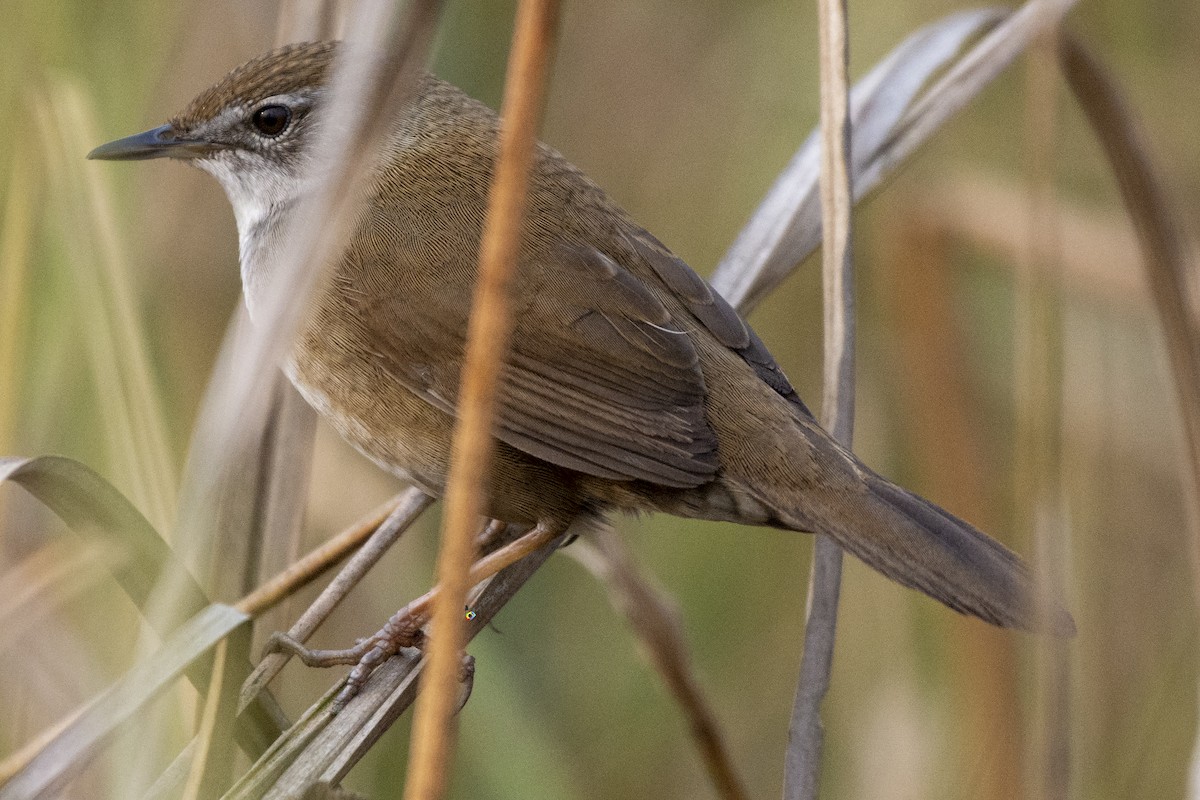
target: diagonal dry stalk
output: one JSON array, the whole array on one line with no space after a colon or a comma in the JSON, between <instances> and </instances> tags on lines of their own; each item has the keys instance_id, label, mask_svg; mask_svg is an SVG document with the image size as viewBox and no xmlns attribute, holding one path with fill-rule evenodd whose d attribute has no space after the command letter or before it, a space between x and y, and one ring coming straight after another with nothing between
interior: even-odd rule
<instances>
[{"instance_id":1,"label":"diagonal dry stalk","mask_svg":"<svg viewBox=\"0 0 1200 800\"><path fill-rule=\"evenodd\" d=\"M432 502L431 498L414 488L410 488L292 566L238 603L237 608L255 616L290 595L315 577L325 567L357 545L361 546L347 564L289 629L288 636L298 642L305 642L337 606ZM275 651L263 657L242 687L239 711L244 710L286 664L291 656L287 651Z\"/></svg>"},{"instance_id":2,"label":"diagonal dry stalk","mask_svg":"<svg viewBox=\"0 0 1200 800\"><path fill-rule=\"evenodd\" d=\"M691 664L678 606L664 591L639 571L634 557L622 537L611 524L603 524L588 537L573 544L567 552L605 585L613 606L626 617L632 629L644 645L653 664L689 723L689 729L716 790L725 800L743 800L749 796L732 760L713 709L704 695Z\"/></svg>"},{"instance_id":3,"label":"diagonal dry stalk","mask_svg":"<svg viewBox=\"0 0 1200 800\"><path fill-rule=\"evenodd\" d=\"M93 165L80 164L76 154L98 138L93 120L97 117L77 85L61 82L32 103L45 145L45 172L54 197L61 203L59 217L72 252L73 280L79 313L86 327L85 341L97 391L107 399L102 420L112 466L127 484L130 495L156 527L161 529L174 511L176 491L162 405L151 377L150 359L136 311L109 192Z\"/></svg>"},{"instance_id":4,"label":"diagonal dry stalk","mask_svg":"<svg viewBox=\"0 0 1200 800\"><path fill-rule=\"evenodd\" d=\"M523 0L518 7L512 48L502 104L499 150L480 247L480 262L468 330L445 502L445 518L437 568L438 587L432 617L433 635L429 649L425 685L414 713L413 734L405 791L408 800L435 800L445 794L453 748L452 715L457 712L460 653L465 643L463 610L470 586L469 573L475 554L473 535L484 508L485 477L490 463L494 418L501 372L513 326L510 295L520 242L529 175L532 165L557 26L558 6L557 0Z\"/></svg>"},{"instance_id":5,"label":"diagonal dry stalk","mask_svg":"<svg viewBox=\"0 0 1200 800\"><path fill-rule=\"evenodd\" d=\"M314 786L336 785L378 739L415 700L418 680L426 661L421 655L403 653L388 660L372 673L370 679L336 716L329 713L329 707L340 686L335 686L306 712L236 784L225 796L230 800L248 800L252 798L286 798L302 796ZM471 607L476 613L467 630L468 641L480 632L550 556L557 546L557 542L533 553L494 576L478 594L472 596Z\"/></svg>"},{"instance_id":6,"label":"diagonal dry stalk","mask_svg":"<svg viewBox=\"0 0 1200 800\"><path fill-rule=\"evenodd\" d=\"M1184 481L1195 579L1200 586L1200 310L1197 305L1193 268L1195 263L1193 242L1189 239L1167 192L1165 181L1151 157L1144 132L1113 77L1077 38L1064 35L1059 41L1059 61L1068 84L1086 116L1110 164L1143 253L1146 277L1166 342L1186 443L1187 476ZM1200 737L1192 755L1192 796L1200 795L1196 777L1200 763Z\"/></svg>"},{"instance_id":7,"label":"diagonal dry stalk","mask_svg":"<svg viewBox=\"0 0 1200 800\"><path fill-rule=\"evenodd\" d=\"M1114 79L1078 39L1065 34L1060 40L1059 58L1067 83L1084 112L1107 157L1143 251L1147 283L1165 335L1186 439L1190 478L1193 527L1193 548L1200 566L1200 484L1200 313L1197 309L1191 245L1168 194L1164 180L1151 157L1144 133Z\"/></svg>"},{"instance_id":8,"label":"diagonal dry stalk","mask_svg":"<svg viewBox=\"0 0 1200 800\"><path fill-rule=\"evenodd\" d=\"M851 135L848 76L848 27L845 0L819 0L821 162L820 182L823 229L824 387L821 424L845 447L850 448L853 436L855 319L854 310L854 270L850 245L852 200L851 191ZM829 685L835 641L843 552L831 538L817 534L813 558L803 652L785 756L783 798L817 798L823 737L820 707Z\"/></svg>"},{"instance_id":9,"label":"diagonal dry stalk","mask_svg":"<svg viewBox=\"0 0 1200 800\"><path fill-rule=\"evenodd\" d=\"M242 513L242 520L232 520L231 524L244 527L248 521L254 527L245 533L252 559L243 572L245 583L239 590L243 592L300 558L303 539L303 526L313 465L317 414L281 372L277 377L266 428L260 432L261 442L256 449L264 456L258 460L259 474L248 479L251 509L231 509L230 513ZM343 39L346 4L333 0L284 0L280 5L276 20L276 46L297 42ZM288 603L273 612L256 619L255 629L260 633L284 628L296 614Z\"/></svg>"},{"instance_id":10,"label":"diagonal dry stalk","mask_svg":"<svg viewBox=\"0 0 1200 800\"><path fill-rule=\"evenodd\" d=\"M852 98L853 197L860 201L892 176L924 143L980 93L1049 25L1056 25L1078 0L1030 0L1013 13L990 9L955 14L914 33L856 85ZM713 274L712 285L745 315L779 285L821 242L820 206L814 201L819 165L819 141L816 132L803 143L769 191ZM964 54L958 51L968 39L986 31L986 35ZM923 92L930 75L941 66L946 72Z\"/></svg>"}]
</instances>

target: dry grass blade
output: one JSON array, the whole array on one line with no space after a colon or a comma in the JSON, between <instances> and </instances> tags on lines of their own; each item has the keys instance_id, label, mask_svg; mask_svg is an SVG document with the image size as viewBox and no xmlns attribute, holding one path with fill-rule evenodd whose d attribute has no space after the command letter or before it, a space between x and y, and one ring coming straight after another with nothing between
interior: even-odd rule
<instances>
[{"instance_id":1,"label":"dry grass blade","mask_svg":"<svg viewBox=\"0 0 1200 800\"><path fill-rule=\"evenodd\" d=\"M288 569L275 580L238 603L238 607L250 614L258 613L315 577L321 569L331 564L369 532L370 536L346 566L287 632L294 641L305 642L349 592L434 500L413 487L386 505L385 518L378 510ZM273 652L263 658L243 686L239 708L244 709L279 672L292 656L286 652Z\"/></svg>"},{"instance_id":2,"label":"dry grass blade","mask_svg":"<svg viewBox=\"0 0 1200 800\"><path fill-rule=\"evenodd\" d=\"M239 626L247 624L250 619L234 608L213 604L183 625L167 638L156 654L136 665L59 734L22 769L0 788L0 800L31 800L55 795L76 771L82 768L117 729L129 721L152 699L205 657L209 650Z\"/></svg>"},{"instance_id":3,"label":"dry grass blade","mask_svg":"<svg viewBox=\"0 0 1200 800\"><path fill-rule=\"evenodd\" d=\"M1060 39L1059 58L1068 83L1105 151L1143 251L1147 281L1163 330L1175 385L1186 442L1186 452L1190 471L1183 483L1191 489L1186 491L1195 580L1200 586L1200 315L1195 304L1195 287L1189 267L1196 262L1189 257L1191 246L1169 198L1159 171L1154 165L1141 128L1110 73L1073 37L1065 36ZM1197 796L1196 765L1200 763L1200 738L1193 752L1191 794Z\"/></svg>"},{"instance_id":4,"label":"dry grass blade","mask_svg":"<svg viewBox=\"0 0 1200 800\"><path fill-rule=\"evenodd\" d=\"M128 482L131 497L158 529L164 529L173 515L176 501L175 464L167 444L166 422L151 375L145 337L140 328L109 196L93 166L83 164L79 157L98 136L83 94L74 85L63 83L53 87L48 100L34 104L47 148L47 162L55 197L62 201L63 238L69 245L78 312L86 327L86 341L101 407L110 458L119 478Z\"/></svg>"},{"instance_id":5,"label":"dry grass blade","mask_svg":"<svg viewBox=\"0 0 1200 800\"><path fill-rule=\"evenodd\" d=\"M266 414L259 427L247 431L239 447L227 453L226 468L239 479L224 488L220 501L210 508L197 510L208 515L202 525L189 518L180 518L188 533L178 537L178 548L211 597L242 596L265 575L278 570L293 559L306 504L316 426L316 414L279 370L265 372L270 379ZM225 345L230 348L253 334L246 308L240 305L226 332ZM184 473L193 476L201 448L193 447ZM190 503L191 495L185 495L185 504ZM195 489L194 481L184 487ZM162 601L169 607L169 596Z\"/></svg>"},{"instance_id":6,"label":"dry grass blade","mask_svg":"<svg viewBox=\"0 0 1200 800\"><path fill-rule=\"evenodd\" d=\"M8 754L0 763L0 787L2 787L29 764L45 747L70 726L88 709L86 705L75 710L70 714L43 730L23 745L19 749Z\"/></svg>"},{"instance_id":7,"label":"dry grass blade","mask_svg":"<svg viewBox=\"0 0 1200 800\"><path fill-rule=\"evenodd\" d=\"M1059 253L1061 249L1055 207L1057 105L1054 32L1047 32L1029 48L1026 88L1026 158L1030 200L1026 213L1028 242L1019 261L1015 315L1014 404L1017 410L1016 449L1013 472L1016 480L1016 505L1020 522L1031 534L1037 556L1034 575L1038 612L1045 619L1061 591L1066 559L1063 542L1068 528L1063 490L1063 351L1062 286ZM1044 637L1037 641L1037 736L1032 736L1037 777L1032 793L1047 800L1062 800L1068 796L1070 743L1069 654L1067 641Z\"/></svg>"},{"instance_id":8,"label":"dry grass blade","mask_svg":"<svg viewBox=\"0 0 1200 800\"><path fill-rule=\"evenodd\" d=\"M1192 471L1190 476L1194 547L1200 555L1200 469L1200 315L1196 309L1189 243L1158 171L1153 164L1140 127L1111 76L1074 37L1064 36L1060 44L1060 59L1067 81L1106 153L1143 250L1147 280L1164 332L1187 441L1187 452Z\"/></svg>"},{"instance_id":9,"label":"dry grass blade","mask_svg":"<svg viewBox=\"0 0 1200 800\"><path fill-rule=\"evenodd\" d=\"M386 502L267 581L237 603L237 607L253 616L257 616L286 599L344 558L353 549L368 541L380 527L407 499L414 498L420 493L415 490L406 490L401 495Z\"/></svg>"},{"instance_id":10,"label":"dry grass blade","mask_svg":"<svg viewBox=\"0 0 1200 800\"><path fill-rule=\"evenodd\" d=\"M47 456L27 459L0 458L0 482L9 481L19 484L66 522L68 526L90 540L98 540L110 546L102 552L120 555L108 567L124 590L139 607L144 607L159 580L167 573L176 575L184 588L185 604L180 608L184 617L204 607L208 601L200 586L193 580L160 535L118 490L86 466L67 458ZM164 635L183 619L150 619Z\"/></svg>"},{"instance_id":11,"label":"dry grass blade","mask_svg":"<svg viewBox=\"0 0 1200 800\"><path fill-rule=\"evenodd\" d=\"M821 243L822 226L818 182L821 149L819 131L814 131L802 144L717 267L712 278L713 286L744 313L748 313ZM1008 11L989 9L953 14L910 35L853 87L850 97L852 132L851 148L857 199L866 194L858 184L858 175L884 145L922 87L958 55L965 43L1003 20Z\"/></svg>"},{"instance_id":12,"label":"dry grass blade","mask_svg":"<svg viewBox=\"0 0 1200 800\"><path fill-rule=\"evenodd\" d=\"M1078 0L1031 0L1005 19L1005 11L987 10L954 15L925 28L910 37L855 87L852 97L853 195L861 200L895 172L915 151L993 80L1041 33L1057 24ZM799 265L821 241L819 210L816 200L818 141L814 133L798 151L717 268L711 283L743 313L747 313ZM956 58L964 42L990 29L989 33L967 52ZM946 73L914 101L916 95L930 77L944 69Z\"/></svg>"},{"instance_id":13,"label":"dry grass blade","mask_svg":"<svg viewBox=\"0 0 1200 800\"><path fill-rule=\"evenodd\" d=\"M238 594L249 590L250 586L294 563L300 556L303 521L312 469L312 454L316 430L316 412L280 373L276 378L268 424L260 433L263 440L245 451L256 450L263 456L241 473L255 478L248 481L251 488L246 497L248 508L238 508L229 503L220 507L227 519L221 524L226 542L245 543L250 558L230 562L244 564ZM293 0L280 5L277 24L277 43L342 39L334 0ZM280 627L288 608L257 622L262 627Z\"/></svg>"},{"instance_id":14,"label":"dry grass blade","mask_svg":"<svg viewBox=\"0 0 1200 800\"><path fill-rule=\"evenodd\" d=\"M45 622L45 618L109 577L108 567L126 560L127 552L103 552L113 547L112 542L98 541L75 542L61 539L49 541L13 567L0 575L0 652L11 652L10 648L30 631Z\"/></svg>"},{"instance_id":15,"label":"dry grass blade","mask_svg":"<svg viewBox=\"0 0 1200 800\"><path fill-rule=\"evenodd\" d=\"M234 608L252 617L270 608L313 580L346 555L352 548L361 544L396 510L399 501L394 500L386 503L349 528L314 550L242 600ZM190 773L189 767L196 759L195 752L202 744L198 736L176 758L172 764L146 793L144 800L180 796ZM217 712L215 719L225 722L245 710L246 702L241 702L236 706L225 706ZM230 685L227 678L223 688L227 691ZM244 685L250 685L252 678L246 678ZM261 662L254 674L263 670ZM253 692L256 697L261 687Z\"/></svg>"},{"instance_id":16,"label":"dry grass blade","mask_svg":"<svg viewBox=\"0 0 1200 800\"><path fill-rule=\"evenodd\" d=\"M908 109L890 138L855 180L856 196L868 193L888 177L942 126L973 99L1039 37L1055 29L1078 0L1030 0L986 35L948 70L941 78Z\"/></svg>"},{"instance_id":17,"label":"dry grass blade","mask_svg":"<svg viewBox=\"0 0 1200 800\"><path fill-rule=\"evenodd\" d=\"M179 752L168 767L160 773L154 782L141 796L141 800L177 800L181 797L190 774L190 769L198 742L194 739Z\"/></svg>"},{"instance_id":18,"label":"dry grass blade","mask_svg":"<svg viewBox=\"0 0 1200 800\"><path fill-rule=\"evenodd\" d=\"M412 703L416 696L416 677L424 661L402 653L391 658L373 672L362 690L334 717L327 710L340 687L335 686L297 721L226 795L227 800L302 797L316 785L336 785L371 746ZM468 640L480 632L550 556L565 536L498 573L470 604L476 613L467 630Z\"/></svg>"},{"instance_id":19,"label":"dry grass blade","mask_svg":"<svg viewBox=\"0 0 1200 800\"><path fill-rule=\"evenodd\" d=\"M246 675L250 642L250 625L237 627L217 644L214 653L211 679L206 692L204 708L198 733L193 742L193 757L183 795L183 800L203 800L216 797L232 783L232 772L236 753L232 731L237 715L238 687Z\"/></svg>"},{"instance_id":20,"label":"dry grass blade","mask_svg":"<svg viewBox=\"0 0 1200 800\"><path fill-rule=\"evenodd\" d=\"M132 504L110 484L86 466L67 458L49 456L29 459L0 458L0 482L9 481L19 484L88 541L97 541L104 545L99 552L112 559L104 564L133 602L142 610L147 606L161 582L170 580L183 600L173 607L176 615L149 615L146 620L160 636L166 638L186 617L175 616L197 613L209 603L205 594L167 544ZM251 753L260 753L278 735L282 718L270 697L264 695L240 721L237 732L239 742ZM205 670L191 670L188 676L201 689L209 677Z\"/></svg>"},{"instance_id":21,"label":"dry grass blade","mask_svg":"<svg viewBox=\"0 0 1200 800\"><path fill-rule=\"evenodd\" d=\"M22 332L28 300L25 289L33 220L31 209L36 206L38 182L31 179L25 154L18 148L14 152L7 184L3 218L0 222L0 346L0 387L18 386L19 355L22 351ZM18 406L18 392L4 390L0 395L0 448L11 447Z\"/></svg>"},{"instance_id":22,"label":"dry grass blade","mask_svg":"<svg viewBox=\"0 0 1200 800\"><path fill-rule=\"evenodd\" d=\"M226 672L228 649L228 638L220 640L214 649L212 678L207 689L203 711L198 732L192 752L191 766L182 795L183 800L197 800L204 795L202 787L208 780L210 763L222 760L213 756L213 746L218 723L220 703L224 681L227 677Z\"/></svg>"},{"instance_id":23,"label":"dry grass blade","mask_svg":"<svg viewBox=\"0 0 1200 800\"><path fill-rule=\"evenodd\" d=\"M431 620L435 632L429 648L429 668L423 693L415 711L405 794L410 800L434 800L444 795L453 751L451 719L456 710L464 621L462 610L470 587L468 573L475 556L473 536L484 507L484 481L490 462L497 392L513 326L510 293L519 247L529 174L531 170L557 25L557 0L522 0L517 10L513 43L502 106L499 151L480 247L480 264L467 334L457 423L454 430L442 539L437 570L439 591Z\"/></svg>"},{"instance_id":24,"label":"dry grass blade","mask_svg":"<svg viewBox=\"0 0 1200 800\"><path fill-rule=\"evenodd\" d=\"M324 287L331 266L340 254L363 200L358 187L375 163L380 145L392 122L408 102L427 57L442 3L431 0L409 2L399 14L387 0L368 0L359 4L330 83L328 116L343 123L325 128L312 150L321 155L312 170L325 179L297 208L290 231L264 272L272 277L268 300L256 312L255 325L243 335L227 339L196 430L180 517L181 536L210 553L218 534L213 526L224 498L242 481L236 467L254 457L249 450L267 425L276 371L267 365L281 364L309 307L309 300Z\"/></svg>"},{"instance_id":25,"label":"dry grass blade","mask_svg":"<svg viewBox=\"0 0 1200 800\"><path fill-rule=\"evenodd\" d=\"M851 136L848 94L848 25L844 0L818 0L821 71L821 199L824 240L823 256L824 362L824 387L822 423L843 446L851 447L854 412L854 358L855 336L853 260L850 247L852 198L851 191ZM784 798L817 798L823 737L820 706L828 690L834 650L843 553L833 540L818 534L814 552L802 660L784 761Z\"/></svg>"},{"instance_id":26,"label":"dry grass blade","mask_svg":"<svg viewBox=\"0 0 1200 800\"><path fill-rule=\"evenodd\" d=\"M687 718L690 731L719 796L731 800L737 800L748 796L727 749L716 718L693 673L678 609L665 594L638 571L633 555L615 529L607 524L566 550L608 588L611 603L623 613L649 654L651 661Z\"/></svg>"},{"instance_id":27,"label":"dry grass blade","mask_svg":"<svg viewBox=\"0 0 1200 800\"><path fill-rule=\"evenodd\" d=\"M316 412L280 372L277 376L274 399L262 447L261 471L257 483L262 487L257 495L253 513L247 517L254 527L248 539L259 546L252 559L246 563L246 577L256 583L296 562L300 555L301 537L312 470L312 457L317 425Z\"/></svg>"}]
</instances>

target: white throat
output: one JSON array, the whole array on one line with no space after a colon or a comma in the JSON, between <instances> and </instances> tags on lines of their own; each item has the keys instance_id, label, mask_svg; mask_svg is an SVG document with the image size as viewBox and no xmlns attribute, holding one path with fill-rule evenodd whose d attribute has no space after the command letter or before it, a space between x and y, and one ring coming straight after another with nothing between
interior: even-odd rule
<instances>
[{"instance_id":1,"label":"white throat","mask_svg":"<svg viewBox=\"0 0 1200 800\"><path fill-rule=\"evenodd\" d=\"M290 211L302 194L299 181L279 171L264 167L261 163L245 164L244 160L218 157L205 160L198 165L217 178L225 190L233 210L238 231L240 269L246 304L252 320L265 295L270 269L268 258L278 245Z\"/></svg>"}]
</instances>

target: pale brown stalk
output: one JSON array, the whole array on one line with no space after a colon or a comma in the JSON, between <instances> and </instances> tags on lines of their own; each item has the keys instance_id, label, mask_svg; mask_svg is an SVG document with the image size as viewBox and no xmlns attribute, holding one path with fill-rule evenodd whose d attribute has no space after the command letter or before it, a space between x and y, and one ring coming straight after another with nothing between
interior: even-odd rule
<instances>
[{"instance_id":1,"label":"pale brown stalk","mask_svg":"<svg viewBox=\"0 0 1200 800\"><path fill-rule=\"evenodd\" d=\"M520 538L507 544L473 563L468 573L466 582L469 589L475 588L507 568L549 545L563 535L554 529L534 529ZM410 620L423 621L429 619L431 613L435 613L443 589L439 584L411 602L393 616L393 620ZM464 602L461 607L474 609L469 602ZM465 618L465 613L457 612L457 616Z\"/></svg>"},{"instance_id":2,"label":"pale brown stalk","mask_svg":"<svg viewBox=\"0 0 1200 800\"><path fill-rule=\"evenodd\" d=\"M820 181L823 231L824 351L824 386L821 423L842 444L850 448L853 433L855 328L853 264L850 247L852 200L850 178L850 134L847 25L845 0L819 0L820 94L822 148ZM843 554L832 539L819 534L815 541L802 660L790 725L784 768L784 798L817 798L823 735L820 707L829 685L835 640Z\"/></svg>"},{"instance_id":3,"label":"pale brown stalk","mask_svg":"<svg viewBox=\"0 0 1200 800\"><path fill-rule=\"evenodd\" d=\"M360 543L361 547L351 560L291 627L287 635L297 642L305 642L335 608L432 502L432 498L411 487L397 498L386 503L240 601L236 607L248 615L257 615L301 588L339 560ZM292 656L285 650L265 655L242 686L239 710L244 709L279 672Z\"/></svg>"},{"instance_id":4,"label":"pale brown stalk","mask_svg":"<svg viewBox=\"0 0 1200 800\"><path fill-rule=\"evenodd\" d=\"M59 720L48 726L16 750L5 756L0 762L0 786L2 786L27 767L31 761L83 715L93 703L95 699L78 707Z\"/></svg>"},{"instance_id":5,"label":"pale brown stalk","mask_svg":"<svg viewBox=\"0 0 1200 800\"><path fill-rule=\"evenodd\" d=\"M352 550L367 541L377 530L410 496L414 497L420 493L415 490L410 490L384 503L292 564L237 602L234 606L250 616L257 616L286 599L310 583L343 558Z\"/></svg>"},{"instance_id":6,"label":"pale brown stalk","mask_svg":"<svg viewBox=\"0 0 1200 800\"><path fill-rule=\"evenodd\" d=\"M1185 233L1160 172L1153 162L1141 127L1112 76L1077 39L1064 35L1059 42L1059 58L1065 77L1106 154L1142 248L1147 282L1162 326L1180 408L1188 470L1184 482L1196 586L1195 599L1200 603L1200 312L1197 307L1191 255L1194 246ZM1192 757L1192 797L1198 793L1195 777L1200 760L1200 739L1196 741Z\"/></svg>"},{"instance_id":7,"label":"pale brown stalk","mask_svg":"<svg viewBox=\"0 0 1200 800\"><path fill-rule=\"evenodd\" d=\"M1057 78L1054 66L1055 32L1052 26L1030 46L1026 86L1026 164L1030 200L1027 207L1027 244L1018 263L1015 332L1015 403L1017 418L1015 465L1016 505L1023 526L1030 534L1035 550L1035 585L1040 613L1045 614L1060 594L1066 557L1061 544L1068 530L1062 476L1062 437L1063 343L1058 225L1055 216L1055 147L1057 128ZM1043 636L1035 645L1037 668L1037 735L1030 737L1031 763L1036 765L1029 793L1047 800L1066 800L1069 784L1070 727L1068 642Z\"/></svg>"},{"instance_id":8,"label":"pale brown stalk","mask_svg":"<svg viewBox=\"0 0 1200 800\"><path fill-rule=\"evenodd\" d=\"M19 148L12 153L11 165L4 188L6 196L0 227L0 344L0 386L12 387L18 384L20 361L17 355L22 352L24 322L29 301L26 291L31 239L34 228L32 209L36 204L40 181L34 180L26 154ZM17 421L18 397L15 391L0 392L0 447L7 453L14 448L13 434Z\"/></svg>"},{"instance_id":9,"label":"pale brown stalk","mask_svg":"<svg viewBox=\"0 0 1200 800\"><path fill-rule=\"evenodd\" d=\"M214 649L212 672L206 696L188 777L182 796L183 800L199 800L217 724L217 717L224 680L227 676L226 672L229 644L228 639L222 639Z\"/></svg>"},{"instance_id":10,"label":"pale brown stalk","mask_svg":"<svg viewBox=\"0 0 1200 800\"><path fill-rule=\"evenodd\" d=\"M499 155L481 242L480 268L467 335L458 423L455 430L445 503L446 513L437 570L439 591L434 610L428 669L415 713L405 796L409 800L434 800L444 795L453 751L452 717L458 706L458 677L465 638L463 606L470 586L468 574L474 557L474 534L484 505L484 481L491 454L491 437L500 375L513 325L509 294L520 241L520 230L557 22L558 3L553 0L523 0L518 7L511 58L505 84Z\"/></svg>"},{"instance_id":11,"label":"pale brown stalk","mask_svg":"<svg viewBox=\"0 0 1200 800\"><path fill-rule=\"evenodd\" d=\"M1069 85L1106 154L1142 248L1146 278L1164 332L1186 439L1186 452L1191 469L1188 482L1194 553L1200 566L1200 383L1200 316L1195 305L1189 241L1184 232L1176 210L1169 199L1161 174L1154 164L1139 123L1109 72L1073 37L1063 36L1060 41L1059 59Z\"/></svg>"},{"instance_id":12,"label":"pale brown stalk","mask_svg":"<svg viewBox=\"0 0 1200 800\"><path fill-rule=\"evenodd\" d=\"M969 360L964 326L955 313L955 269L948 251L963 233L946 227L941 194L934 190L933 212L912 212L931 203L924 189L919 197L898 197L879 236L883 252L880 269L885 282L880 293L887 301L887 329L895 333L900 411L914 449L914 462L922 483L937 489L950 511L988 531L995 528L995 514L989 501L989 472L982 433L987 425L972 411L979 406L964 368ZM1023 784L1021 714L1011 698L1018 697L1017 640L1010 632L957 616L948 619L950 637L952 701L962 720L959 749L974 767L962 777L974 800L1010 800L1021 795Z\"/></svg>"},{"instance_id":13,"label":"pale brown stalk","mask_svg":"<svg viewBox=\"0 0 1200 800\"><path fill-rule=\"evenodd\" d=\"M620 535L611 525L606 524L565 550L606 585L612 603L626 618L648 653L651 661L688 722L689 731L719 796L728 800L744 800L748 796L727 748L714 712L695 676L685 639L679 610L665 593L639 572L632 553Z\"/></svg>"},{"instance_id":14,"label":"pale brown stalk","mask_svg":"<svg viewBox=\"0 0 1200 800\"><path fill-rule=\"evenodd\" d=\"M343 38L343 32L347 2L340 0L282 0L276 22L276 46L296 42L319 41Z\"/></svg>"},{"instance_id":15,"label":"pale brown stalk","mask_svg":"<svg viewBox=\"0 0 1200 800\"><path fill-rule=\"evenodd\" d=\"M95 116L78 86L63 82L38 98L33 107L47 149L43 177L61 204L58 208L64 239L71 249L72 281L79 315L87 328L84 338L98 392L112 401L103 405L103 430L113 467L122 477L133 500L159 530L163 529L173 513L176 495L174 466L166 442L166 423L151 374L147 349L135 311L127 267L108 194L95 168L81 163L76 155L99 138L93 123Z\"/></svg>"}]
</instances>

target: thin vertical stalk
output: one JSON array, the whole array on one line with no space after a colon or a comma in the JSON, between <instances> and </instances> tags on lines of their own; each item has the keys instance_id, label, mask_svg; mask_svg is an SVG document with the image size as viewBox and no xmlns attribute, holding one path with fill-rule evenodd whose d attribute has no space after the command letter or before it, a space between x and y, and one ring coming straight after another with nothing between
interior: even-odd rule
<instances>
[{"instance_id":1,"label":"thin vertical stalk","mask_svg":"<svg viewBox=\"0 0 1200 800\"><path fill-rule=\"evenodd\" d=\"M940 213L912 212L922 204L915 198L900 197L879 236L883 252L880 267L886 282L881 293L887 304L887 329L895 333L900 414L906 425L906 436L914 445L914 463L925 485L938 487L945 497L954 499L952 512L986 530L992 530L995 515L988 499L989 469L984 456L983 426L971 410L978 407L962 366L968 362L964 329L954 312L954 267L948 253L955 232L947 229ZM1009 800L1022 796L1023 746L1020 711L1011 699L1019 696L1016 638L1009 632L957 616L946 622L953 645L950 666L951 699L961 718L958 753L971 754L967 762L976 765L962 777L974 800Z\"/></svg>"},{"instance_id":2,"label":"thin vertical stalk","mask_svg":"<svg viewBox=\"0 0 1200 800\"><path fill-rule=\"evenodd\" d=\"M511 59L505 85L499 153L481 243L480 266L468 330L457 425L454 432L451 464L445 500L446 513L437 570L439 588L433 611L433 634L428 655L429 660L416 710L405 796L409 800L434 800L445 794L453 748L452 716L458 707L460 654L465 642L464 606L469 586L469 572L475 553L473 533L484 508L486 476L490 461L497 392L504 359L513 327L510 292L520 244L521 225L526 206L528 177L532 166L557 22L558 4L555 0L523 0L518 6Z\"/></svg>"},{"instance_id":3,"label":"thin vertical stalk","mask_svg":"<svg viewBox=\"0 0 1200 800\"><path fill-rule=\"evenodd\" d=\"M845 0L818 0L821 71L820 91L822 145L820 187L824 236L823 245L824 327L825 348L822 423L846 448L852 444L854 406L854 289L851 247L850 129L848 93L848 33ZM833 540L818 534L816 539L801 669L789 731L789 743L785 759L784 796L787 800L817 797L823 736L820 707L829 685L835 639L843 553Z\"/></svg>"},{"instance_id":4,"label":"thin vertical stalk","mask_svg":"<svg viewBox=\"0 0 1200 800\"><path fill-rule=\"evenodd\" d=\"M317 41L343 38L344 16L344 4L336 0L285 0L281 3L277 19L275 43L279 46L293 42Z\"/></svg>"},{"instance_id":5,"label":"thin vertical stalk","mask_svg":"<svg viewBox=\"0 0 1200 800\"><path fill-rule=\"evenodd\" d=\"M19 394L11 388L19 385L18 374L22 357L23 335L28 298L25 292L33 221L31 209L36 207L37 190L42 182L32 180L24 148L14 146L10 172L7 177L5 205L0 224L0 386L10 387L0 393L0 453L14 450L13 433L19 407Z\"/></svg>"},{"instance_id":6,"label":"thin vertical stalk","mask_svg":"<svg viewBox=\"0 0 1200 800\"><path fill-rule=\"evenodd\" d=\"M1054 66L1054 29L1050 28L1030 46L1026 88L1026 160L1030 197L1027 226L1027 248L1017 270L1015 401L1018 412L1015 463L1017 509L1034 542L1036 588L1039 613L1045 613L1059 594L1065 558L1060 547L1067 528L1062 483L1062 394L1063 380L1060 248L1055 199L1056 78ZM1069 787L1070 736L1069 665L1066 641L1043 636L1035 645L1037 668L1037 732L1029 739L1034 751L1028 763L1034 766L1029 795L1052 800L1065 800Z\"/></svg>"},{"instance_id":7,"label":"thin vertical stalk","mask_svg":"<svg viewBox=\"0 0 1200 800\"><path fill-rule=\"evenodd\" d=\"M61 202L60 211L75 273L73 283L79 315L86 325L86 339L97 392L105 418L104 430L109 456L137 505L159 530L169 521L176 497L173 462L166 442L165 419L151 375L144 336L139 329L123 255L115 231L115 223L108 199L94 170L79 164L78 154L97 138L92 121L94 117L78 87L62 82L34 107L46 144L47 174Z\"/></svg>"},{"instance_id":8,"label":"thin vertical stalk","mask_svg":"<svg viewBox=\"0 0 1200 800\"><path fill-rule=\"evenodd\" d=\"M1142 248L1147 282L1163 331L1177 395L1185 439L1186 474L1183 484L1191 489L1185 493L1196 585L1195 598L1200 603L1200 316L1191 284L1194 268L1193 250L1168 195L1160 172L1154 164L1141 127L1112 76L1076 39L1065 35L1059 41L1059 58L1065 77L1106 154ZM1200 742L1198 738L1192 758L1190 797L1200 797Z\"/></svg>"},{"instance_id":9,"label":"thin vertical stalk","mask_svg":"<svg viewBox=\"0 0 1200 800\"><path fill-rule=\"evenodd\" d=\"M1060 40L1060 61L1069 85L1106 154L1143 251L1147 282L1164 332L1186 439L1186 454L1191 468L1189 477L1193 548L1200 569L1200 477L1200 312L1196 308L1191 285L1193 266L1189 245L1158 169L1153 164L1141 127L1109 72L1074 38L1064 35Z\"/></svg>"}]
</instances>

